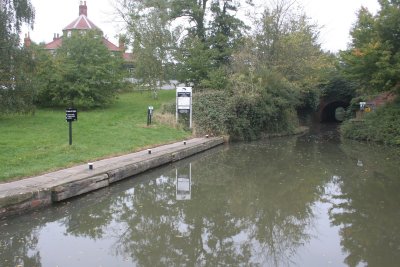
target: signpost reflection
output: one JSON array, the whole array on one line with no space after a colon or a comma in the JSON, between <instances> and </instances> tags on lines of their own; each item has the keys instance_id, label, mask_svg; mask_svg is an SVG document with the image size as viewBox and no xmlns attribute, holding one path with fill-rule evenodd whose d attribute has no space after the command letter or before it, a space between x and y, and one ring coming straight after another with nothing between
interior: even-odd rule
<instances>
[{"instance_id":1,"label":"signpost reflection","mask_svg":"<svg viewBox=\"0 0 400 267\"><path fill-rule=\"evenodd\" d=\"M190 200L191 198L191 162L188 169L184 168L176 169L176 183L175 181L176 187L176 200Z\"/></svg>"}]
</instances>

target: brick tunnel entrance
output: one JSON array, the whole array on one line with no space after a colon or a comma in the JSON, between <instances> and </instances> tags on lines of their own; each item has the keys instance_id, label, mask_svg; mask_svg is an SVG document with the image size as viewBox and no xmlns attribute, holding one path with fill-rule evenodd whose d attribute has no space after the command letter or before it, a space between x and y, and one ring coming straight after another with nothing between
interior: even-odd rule
<instances>
[{"instance_id":1,"label":"brick tunnel entrance","mask_svg":"<svg viewBox=\"0 0 400 267\"><path fill-rule=\"evenodd\" d=\"M321 108L319 112L320 114L320 122L341 122L344 120L345 112L346 109L349 105L349 103L344 101L335 101L326 104L322 107Z\"/></svg>"}]
</instances>

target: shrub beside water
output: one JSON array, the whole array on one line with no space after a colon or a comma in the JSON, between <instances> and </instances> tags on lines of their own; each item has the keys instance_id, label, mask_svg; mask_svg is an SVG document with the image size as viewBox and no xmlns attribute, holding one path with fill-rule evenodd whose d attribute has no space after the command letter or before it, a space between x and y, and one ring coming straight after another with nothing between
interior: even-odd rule
<instances>
[{"instance_id":1,"label":"shrub beside water","mask_svg":"<svg viewBox=\"0 0 400 267\"><path fill-rule=\"evenodd\" d=\"M346 138L358 140L380 142L389 145L395 145L400 146L400 101L398 98L397 101L379 108L374 112L364 114L364 121L355 121L349 120L342 124L341 129L342 136Z\"/></svg>"},{"instance_id":2,"label":"shrub beside water","mask_svg":"<svg viewBox=\"0 0 400 267\"><path fill-rule=\"evenodd\" d=\"M223 91L205 91L198 93L194 94L193 107L193 119L195 123L195 130L197 134L210 134L221 135L228 134L228 124L231 119L232 115L230 111L230 106L229 102L231 97L230 95Z\"/></svg>"},{"instance_id":3,"label":"shrub beside water","mask_svg":"<svg viewBox=\"0 0 400 267\"><path fill-rule=\"evenodd\" d=\"M295 132L299 124L296 109L302 105L302 101L306 101L301 96L301 88L295 83L289 81L280 74L270 69L260 69L258 74L245 74L231 75L229 78L229 85L223 89L195 89L193 95L193 132L198 135L210 134L213 135L227 135L233 140L254 140L266 135L272 135L291 134ZM175 103L171 102L162 106L161 113L175 113ZM188 125L188 116L182 114L181 118L184 125Z\"/></svg>"},{"instance_id":4,"label":"shrub beside water","mask_svg":"<svg viewBox=\"0 0 400 267\"><path fill-rule=\"evenodd\" d=\"M285 105L281 106L271 100L272 98L267 99L259 94L234 94L223 91L208 91L194 94L193 115L195 123L195 130L197 134L204 134L209 133L219 135L229 135L232 140L253 140L259 138L264 134L279 133L293 133L296 127L298 122L294 107L289 107Z\"/></svg>"}]
</instances>

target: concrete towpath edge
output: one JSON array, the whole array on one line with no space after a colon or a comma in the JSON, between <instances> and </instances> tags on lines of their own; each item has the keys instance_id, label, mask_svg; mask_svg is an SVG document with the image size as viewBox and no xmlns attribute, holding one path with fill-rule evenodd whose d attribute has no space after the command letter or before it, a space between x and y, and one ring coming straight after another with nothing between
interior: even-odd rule
<instances>
[{"instance_id":1,"label":"concrete towpath edge","mask_svg":"<svg viewBox=\"0 0 400 267\"><path fill-rule=\"evenodd\" d=\"M40 208L105 187L119 181L157 167L180 160L215 147L224 143L224 139L220 137L202 138L195 138L153 148L149 152L149 149L116 157L101 160L93 162L93 169L89 169L88 164L84 164L50 173L3 184L0 184L0 219Z\"/></svg>"}]
</instances>

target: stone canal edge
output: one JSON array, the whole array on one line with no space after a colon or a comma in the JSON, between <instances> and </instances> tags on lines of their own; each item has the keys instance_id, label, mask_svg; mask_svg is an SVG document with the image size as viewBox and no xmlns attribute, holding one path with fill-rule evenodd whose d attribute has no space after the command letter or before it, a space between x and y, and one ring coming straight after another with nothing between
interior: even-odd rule
<instances>
[{"instance_id":1,"label":"stone canal edge","mask_svg":"<svg viewBox=\"0 0 400 267\"><path fill-rule=\"evenodd\" d=\"M24 179L8 183L0 184L0 219L8 216L30 211L43 207L111 185L111 184L166 164L171 163L215 147L224 143L223 137L213 137L205 138L196 138L157 147L121 156L101 160L93 162L93 168L91 169L85 164L34 177Z\"/></svg>"}]
</instances>

